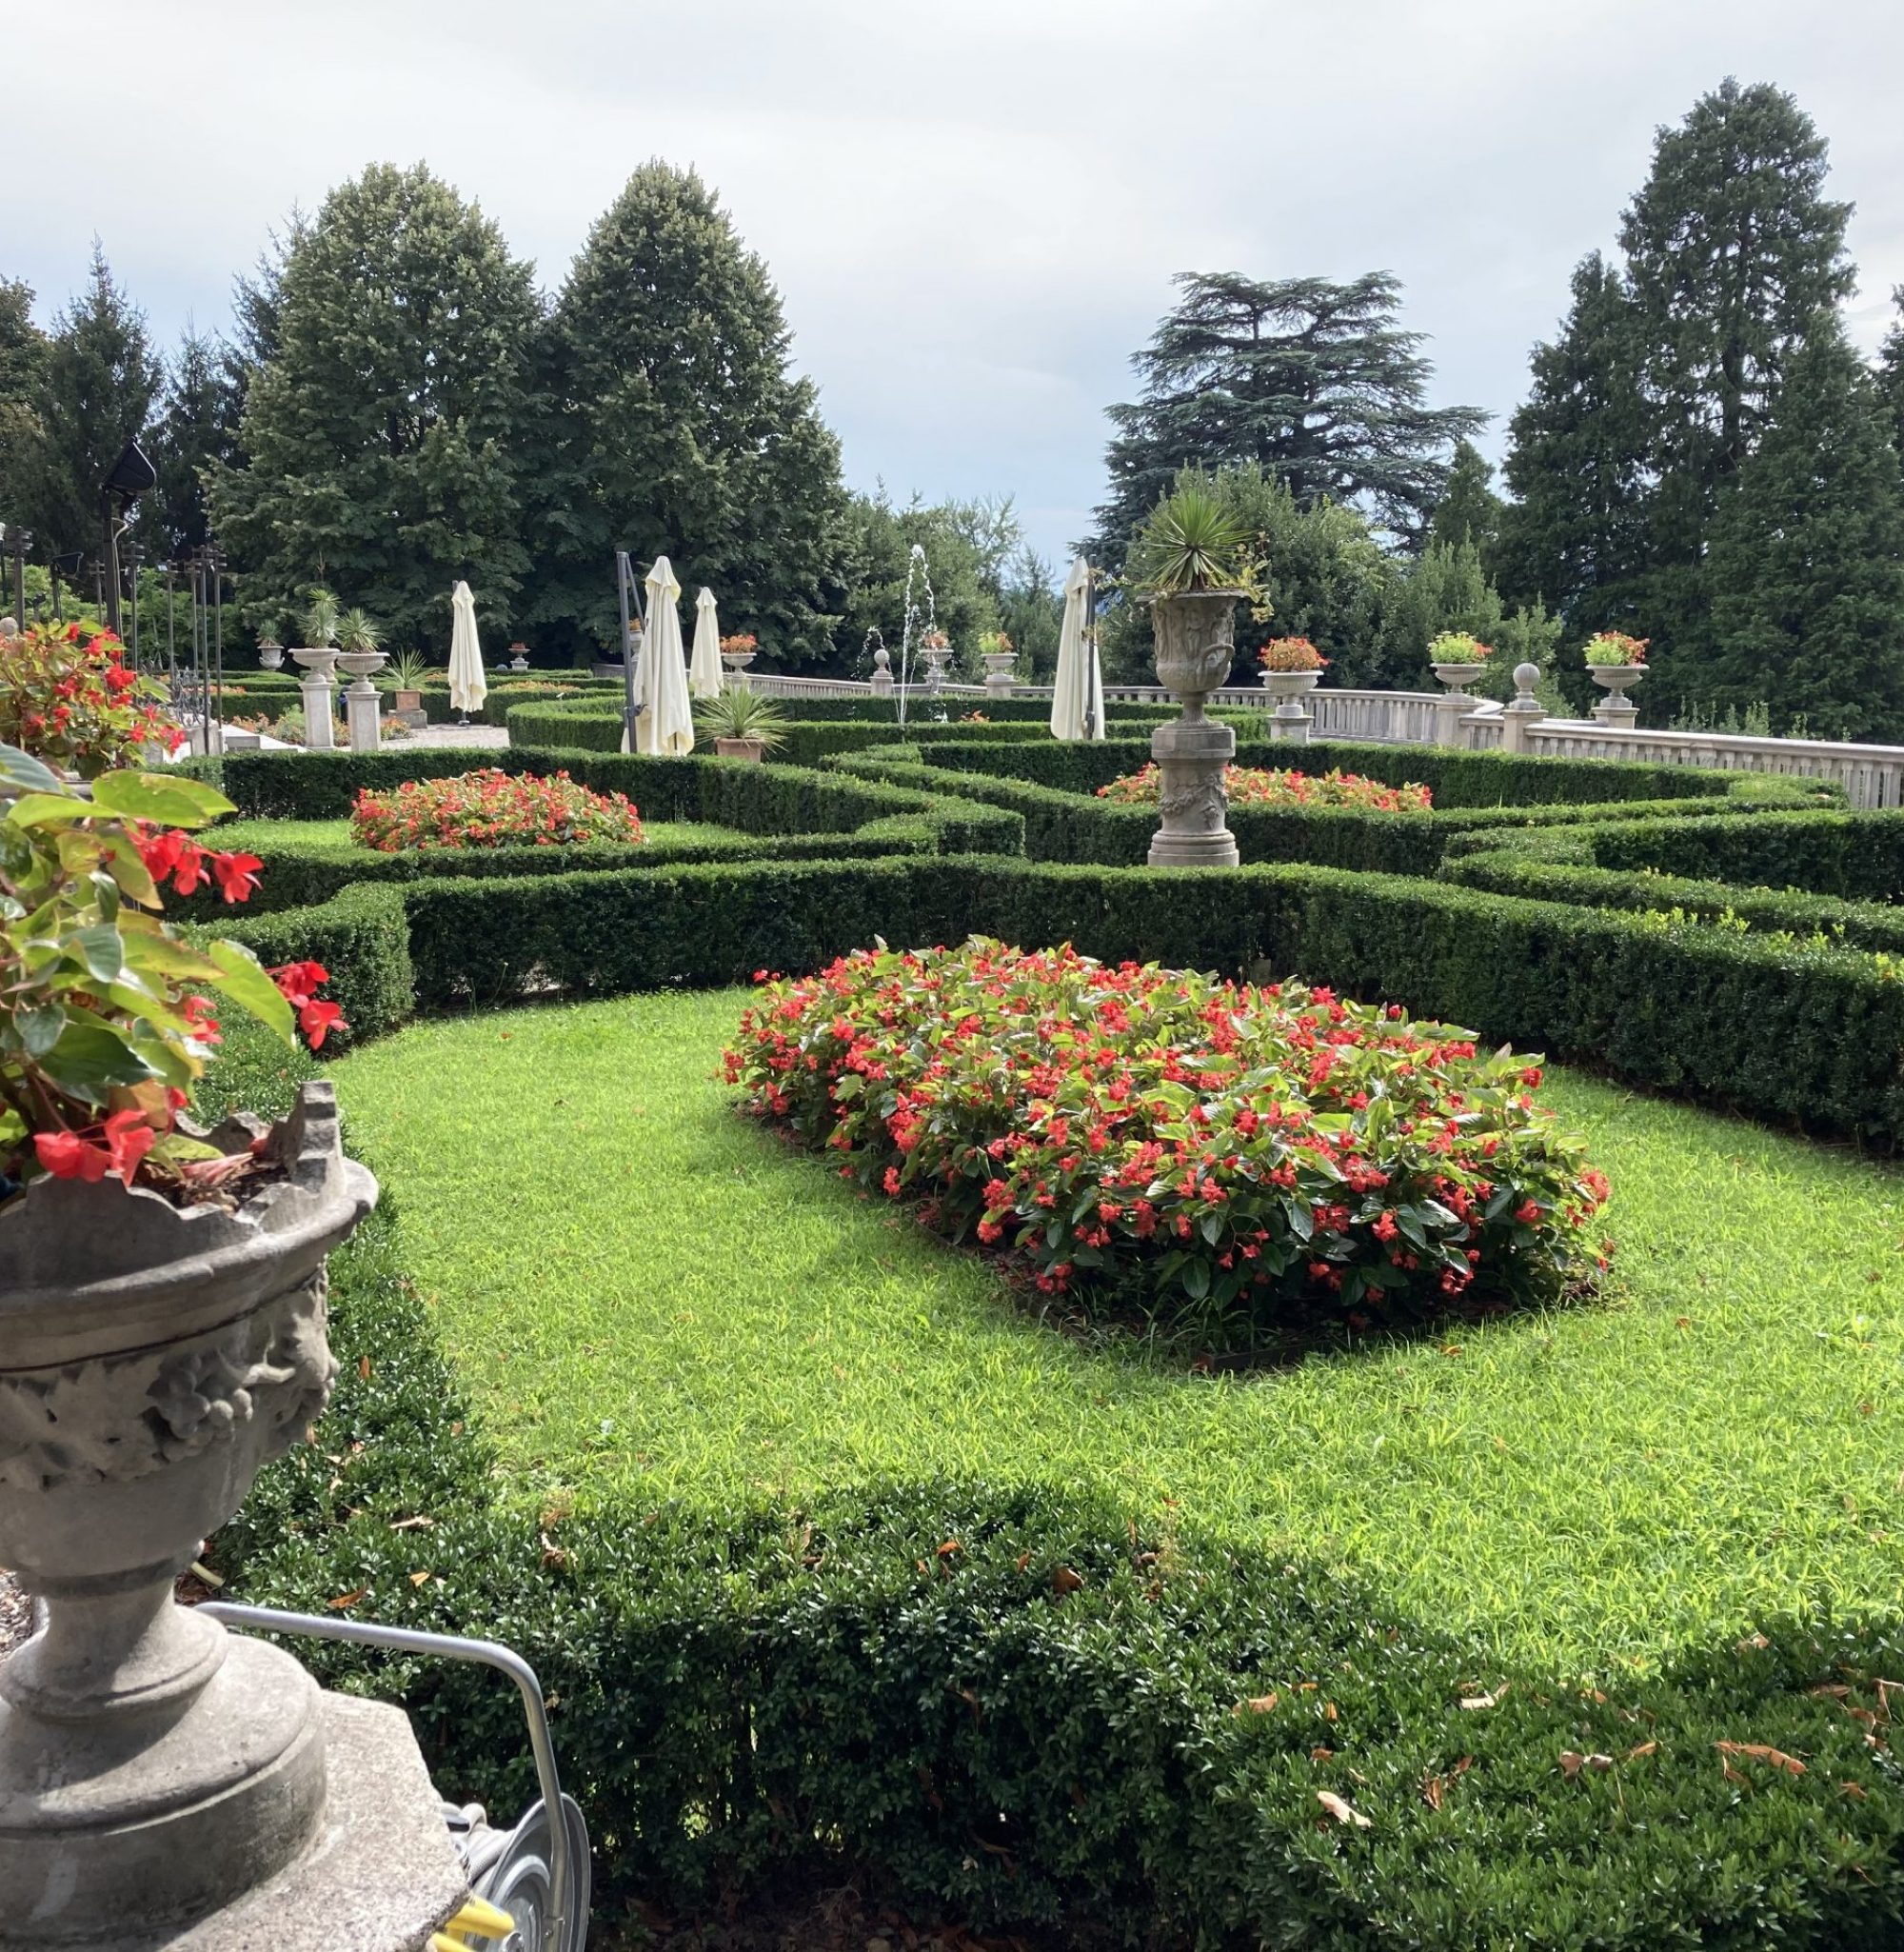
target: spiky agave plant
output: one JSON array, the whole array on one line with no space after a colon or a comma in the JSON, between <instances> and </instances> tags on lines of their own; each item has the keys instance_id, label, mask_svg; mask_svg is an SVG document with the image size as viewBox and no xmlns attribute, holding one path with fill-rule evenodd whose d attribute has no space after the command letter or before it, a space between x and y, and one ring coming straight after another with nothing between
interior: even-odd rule
<instances>
[{"instance_id":1,"label":"spiky agave plant","mask_svg":"<svg viewBox=\"0 0 1904 1952\"><path fill-rule=\"evenodd\" d=\"M1208 486L1192 481L1182 483L1155 508L1132 549L1130 581L1140 589L1151 595L1173 595L1190 591L1236 587L1244 580L1246 530Z\"/></svg>"}]
</instances>

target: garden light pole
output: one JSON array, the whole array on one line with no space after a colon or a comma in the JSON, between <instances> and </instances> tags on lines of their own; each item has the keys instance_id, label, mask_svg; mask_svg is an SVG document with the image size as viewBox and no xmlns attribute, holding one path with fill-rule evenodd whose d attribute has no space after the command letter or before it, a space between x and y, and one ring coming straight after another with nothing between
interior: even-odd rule
<instances>
[{"instance_id":1,"label":"garden light pole","mask_svg":"<svg viewBox=\"0 0 1904 1952\"><path fill-rule=\"evenodd\" d=\"M130 627L129 647L132 669L136 672L140 669L138 574L144 552L136 541L129 541L122 554L130 588Z\"/></svg>"},{"instance_id":2,"label":"garden light pole","mask_svg":"<svg viewBox=\"0 0 1904 1952\"><path fill-rule=\"evenodd\" d=\"M167 601L167 661L169 685L173 694L173 702L176 703L177 668L175 650L175 587L176 564L169 560L165 567Z\"/></svg>"},{"instance_id":3,"label":"garden light pole","mask_svg":"<svg viewBox=\"0 0 1904 1952\"><path fill-rule=\"evenodd\" d=\"M19 627L24 631L28 624L25 586L26 558L31 542L30 531L16 525L10 525L6 531L7 548L11 558L13 570L14 612Z\"/></svg>"},{"instance_id":4,"label":"garden light pole","mask_svg":"<svg viewBox=\"0 0 1904 1952\"><path fill-rule=\"evenodd\" d=\"M118 545L136 501L157 484L157 471L135 439L127 443L100 487L103 548L99 572L104 587L102 598L107 625L115 636L120 634L120 588Z\"/></svg>"}]
</instances>

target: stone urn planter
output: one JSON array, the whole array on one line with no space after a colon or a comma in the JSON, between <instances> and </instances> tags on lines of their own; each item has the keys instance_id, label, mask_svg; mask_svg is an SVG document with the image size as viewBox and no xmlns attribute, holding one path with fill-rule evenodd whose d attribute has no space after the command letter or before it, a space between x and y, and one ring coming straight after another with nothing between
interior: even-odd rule
<instances>
[{"instance_id":1,"label":"stone urn planter","mask_svg":"<svg viewBox=\"0 0 1904 1952\"><path fill-rule=\"evenodd\" d=\"M1481 663L1436 663L1433 667L1436 675L1452 693L1464 693L1467 686L1479 678L1485 672L1486 665Z\"/></svg>"},{"instance_id":2,"label":"stone urn planter","mask_svg":"<svg viewBox=\"0 0 1904 1952\"><path fill-rule=\"evenodd\" d=\"M1636 720L1637 709L1626 696L1627 691L1646 675L1647 667L1644 664L1629 665L1611 665L1590 664L1586 667L1595 682L1609 692L1610 696L1593 708L1595 717L1606 723L1631 725Z\"/></svg>"},{"instance_id":3,"label":"stone urn planter","mask_svg":"<svg viewBox=\"0 0 1904 1952\"><path fill-rule=\"evenodd\" d=\"M1183 702L1182 719L1159 727L1152 736L1152 754L1160 770L1160 826L1147 855L1150 866L1237 866L1240 858L1235 838L1227 829L1224 769L1235 754L1235 730L1206 718L1204 700L1227 679L1234 658L1235 606L1245 592L1228 588L1158 595L1151 600L1156 668L1161 684Z\"/></svg>"},{"instance_id":4,"label":"stone urn planter","mask_svg":"<svg viewBox=\"0 0 1904 1952\"><path fill-rule=\"evenodd\" d=\"M0 1559L45 1605L43 1628L0 1666L0 1907L9 1944L118 1944L224 1914L267 1881L323 1858L351 1821L333 1791L367 1703L333 1704L288 1653L226 1630L173 1600L173 1583L240 1504L261 1465L297 1444L324 1407L336 1368L326 1339L327 1259L376 1203L372 1175L343 1154L331 1085L310 1083L280 1126L237 1118L211 1136L228 1152L256 1142L282 1173L249 1188L232 1211L215 1203L182 1208L156 1190L46 1177L0 1206ZM427 1905L453 1902L453 1867L428 1862Z\"/></svg>"},{"instance_id":5,"label":"stone urn planter","mask_svg":"<svg viewBox=\"0 0 1904 1952\"><path fill-rule=\"evenodd\" d=\"M283 647L268 639L259 643L258 651L260 668L275 672L282 667L285 654Z\"/></svg>"},{"instance_id":6,"label":"stone urn planter","mask_svg":"<svg viewBox=\"0 0 1904 1952\"><path fill-rule=\"evenodd\" d=\"M1001 698L1009 696L1014 687L1017 664L1017 654L1013 649L1001 652L987 652L983 654L984 674L984 686L988 695Z\"/></svg>"},{"instance_id":7,"label":"stone urn planter","mask_svg":"<svg viewBox=\"0 0 1904 1952\"><path fill-rule=\"evenodd\" d=\"M729 682L738 687L745 688L745 670L757 654L753 649L742 650L723 650L720 655L729 676Z\"/></svg>"},{"instance_id":8,"label":"stone urn planter","mask_svg":"<svg viewBox=\"0 0 1904 1952\"><path fill-rule=\"evenodd\" d=\"M331 709L331 697L340 652L333 647L314 647L290 649L289 655L306 672L300 684L307 749L332 749L334 743Z\"/></svg>"},{"instance_id":9,"label":"stone urn planter","mask_svg":"<svg viewBox=\"0 0 1904 1952\"><path fill-rule=\"evenodd\" d=\"M1438 704L1438 742L1444 747L1459 747L1463 740L1462 717L1480 703L1464 688L1482 675L1487 667L1481 662L1437 662L1432 666L1436 675L1446 688L1446 694Z\"/></svg>"},{"instance_id":10,"label":"stone urn planter","mask_svg":"<svg viewBox=\"0 0 1904 1952\"><path fill-rule=\"evenodd\" d=\"M941 690L945 681L946 671L954 656L953 647L948 644L921 644L920 656L925 667L924 689L934 694Z\"/></svg>"},{"instance_id":11,"label":"stone urn planter","mask_svg":"<svg viewBox=\"0 0 1904 1952\"><path fill-rule=\"evenodd\" d=\"M520 640L511 644L508 669L517 672L526 672L530 668L526 645Z\"/></svg>"},{"instance_id":12,"label":"stone urn planter","mask_svg":"<svg viewBox=\"0 0 1904 1952\"><path fill-rule=\"evenodd\" d=\"M1302 701L1315 689L1321 676L1320 670L1264 670L1262 681L1266 691L1277 701L1271 715L1270 735L1274 740L1306 744L1314 718Z\"/></svg>"},{"instance_id":13,"label":"stone urn planter","mask_svg":"<svg viewBox=\"0 0 1904 1952\"><path fill-rule=\"evenodd\" d=\"M759 765L764 762L764 743L758 739L717 736L714 741L716 755L727 758L735 758Z\"/></svg>"},{"instance_id":14,"label":"stone urn planter","mask_svg":"<svg viewBox=\"0 0 1904 1952\"><path fill-rule=\"evenodd\" d=\"M338 653L337 666L354 681L344 691L349 746L352 750L375 750L380 748L382 702L371 676L387 662L387 654L382 651L346 651Z\"/></svg>"}]
</instances>

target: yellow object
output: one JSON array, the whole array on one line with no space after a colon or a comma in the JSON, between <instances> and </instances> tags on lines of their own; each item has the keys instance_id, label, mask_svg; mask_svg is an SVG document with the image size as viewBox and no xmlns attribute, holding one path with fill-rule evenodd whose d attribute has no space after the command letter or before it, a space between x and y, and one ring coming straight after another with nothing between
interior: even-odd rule
<instances>
[{"instance_id":1,"label":"yellow object","mask_svg":"<svg viewBox=\"0 0 1904 1952\"><path fill-rule=\"evenodd\" d=\"M429 1942L430 1952L470 1952L469 1941L461 1934L483 1940L499 1941L506 1939L515 1927L511 1916L473 1895L441 1930L433 1934Z\"/></svg>"}]
</instances>

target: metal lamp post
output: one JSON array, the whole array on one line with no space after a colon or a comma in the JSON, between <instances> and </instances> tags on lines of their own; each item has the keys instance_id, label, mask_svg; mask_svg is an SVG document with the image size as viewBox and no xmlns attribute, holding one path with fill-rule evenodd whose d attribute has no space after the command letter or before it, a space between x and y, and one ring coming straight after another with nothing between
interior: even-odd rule
<instances>
[{"instance_id":1,"label":"metal lamp post","mask_svg":"<svg viewBox=\"0 0 1904 1952\"><path fill-rule=\"evenodd\" d=\"M101 570L107 624L116 636L120 633L120 588L118 542L137 500L156 485L157 471L136 441L128 442L100 487L103 545Z\"/></svg>"},{"instance_id":2,"label":"metal lamp post","mask_svg":"<svg viewBox=\"0 0 1904 1952\"><path fill-rule=\"evenodd\" d=\"M136 541L129 540L122 553L130 591L130 622L129 651L132 669L136 672L140 670L139 603L138 574L143 559L143 550Z\"/></svg>"}]
</instances>

